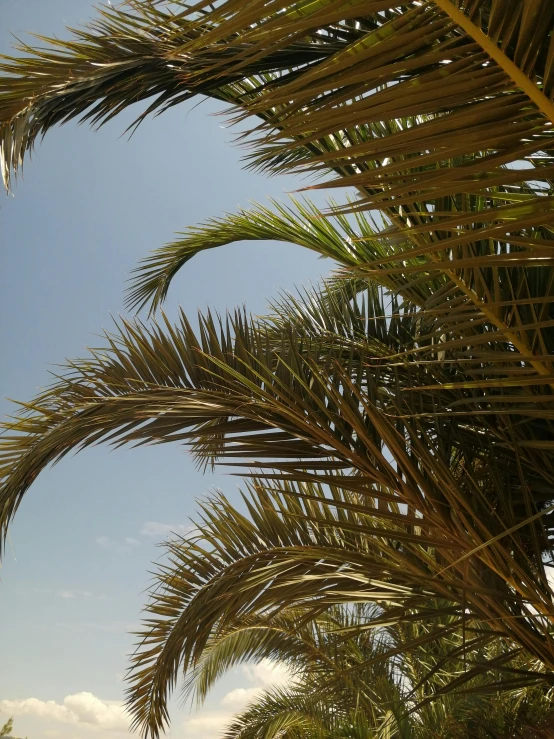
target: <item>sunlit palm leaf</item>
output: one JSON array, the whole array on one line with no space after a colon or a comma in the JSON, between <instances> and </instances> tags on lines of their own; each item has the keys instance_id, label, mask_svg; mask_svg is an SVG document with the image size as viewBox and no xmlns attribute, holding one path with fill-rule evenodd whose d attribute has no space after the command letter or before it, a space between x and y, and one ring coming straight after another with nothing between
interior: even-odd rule
<instances>
[{"instance_id":1,"label":"sunlit palm leaf","mask_svg":"<svg viewBox=\"0 0 554 739\"><path fill-rule=\"evenodd\" d=\"M340 468L348 472L348 489L383 502L383 517L400 524L392 539L409 542L414 539L418 588L431 577L432 591L454 600L467 590L476 610L494 619L514 608L517 615L508 628L534 653L544 656L543 621L534 624L530 605L549 619L554 615L543 559L550 550L545 514L551 494L549 465L534 469L534 449L514 446L513 434L529 433L483 415L449 415L448 408L464 398L464 388L449 389L444 375L435 376L445 387L421 386L417 378L429 381L429 367L402 362L390 368L390 354L405 346L402 333L414 331L414 314L388 319L383 304L366 302L366 308L382 318L364 317L364 341L350 328L362 319L341 309L343 335L319 329L309 312L295 314L293 322L248 322L239 315L226 327L206 318L197 339L184 317L180 326L148 329L128 323L120 334L112 337L108 351L97 350L91 358L72 365L69 372L14 420L3 440L1 504L4 530L37 473L69 451L104 440L117 444L174 441L189 442L198 459L209 462L219 458L274 471L285 479L332 482ZM432 576L426 570L425 547L442 547L444 563ZM408 506L407 518L394 507L400 503ZM328 303L322 302L315 318L320 319ZM401 579L406 575L406 561L401 561ZM446 411L444 417L435 418L438 407Z\"/></svg>"},{"instance_id":2,"label":"sunlit palm leaf","mask_svg":"<svg viewBox=\"0 0 554 739\"><path fill-rule=\"evenodd\" d=\"M244 74L232 74L224 80L220 77L215 82L210 74L203 76L200 58L194 60L182 49L202 31L203 12L188 14L185 4L179 13L148 0L131 2L119 8L105 7L98 10L99 17L84 29L71 29L72 36L68 41L37 36L37 41L47 44L41 49L24 43L17 48L26 55L19 57L2 56L0 86L0 168L5 186L9 187L11 173L20 170L26 153L33 148L36 139L56 125L77 117L100 126L132 104L154 97L155 99L137 119L137 124L150 113L163 111L198 94L208 95L222 101L237 101L242 95ZM326 46L299 41L283 53L255 65L249 84L260 88L265 84L263 76L275 69L290 68L303 63L308 65L337 51L339 42Z\"/></svg>"},{"instance_id":3,"label":"sunlit palm leaf","mask_svg":"<svg viewBox=\"0 0 554 739\"><path fill-rule=\"evenodd\" d=\"M477 355L483 347L482 330L473 335L476 323L513 354L511 368L524 368L538 395L550 395L553 384L552 307L553 296L551 231L554 218L551 172L553 54L548 37L554 22L548 1L539 0L533 6L494 0L468 4L449 0L348 2L242 3L228 0L214 4L202 3L173 15L159 4L135 2L132 12L106 10L99 26L76 37L53 56L12 61L6 65L4 143L6 161L17 164L37 133L99 101L92 114L98 122L140 97L166 89L154 107L201 92L235 103L239 115L260 115L263 121L255 156L273 170L283 168L335 170L337 187L354 186L362 197L354 207L379 207L393 224L385 234L385 252L358 259L360 272L392 283L404 292L433 292L438 281L444 283L443 301L457 305L458 345ZM128 64L128 47L140 43L121 84L103 79L124 60ZM435 330L450 340L451 311L439 310ZM509 385L511 372L503 357L494 359ZM482 373L479 356L469 370ZM544 19L539 29L532 19L539 16ZM90 60L100 65L92 76Z\"/></svg>"},{"instance_id":4,"label":"sunlit palm leaf","mask_svg":"<svg viewBox=\"0 0 554 739\"><path fill-rule=\"evenodd\" d=\"M172 280L180 269L192 258L203 251L236 242L245 241L275 240L300 245L353 270L375 259L378 255L384 260L393 253L387 243L387 239L376 237L377 227L366 214L357 214L354 225L346 216L338 214L328 219L308 198L301 201L291 198L288 204L270 200L271 208L256 204L250 209L212 219L203 224L191 227L177 240L155 251L135 270L136 274L128 294L129 307L139 309L148 304L154 312L164 300ZM379 270L374 278L393 291L401 294L415 304L422 304L444 283L440 278L421 290L407 286L402 278L387 277ZM413 259L413 265L417 265L419 260Z\"/></svg>"}]
</instances>

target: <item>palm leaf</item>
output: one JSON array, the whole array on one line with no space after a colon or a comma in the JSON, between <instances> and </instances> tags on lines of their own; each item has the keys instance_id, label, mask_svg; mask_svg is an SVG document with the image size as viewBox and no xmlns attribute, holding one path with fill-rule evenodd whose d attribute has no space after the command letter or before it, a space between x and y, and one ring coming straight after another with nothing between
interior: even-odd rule
<instances>
[{"instance_id":1,"label":"palm leaf","mask_svg":"<svg viewBox=\"0 0 554 739\"><path fill-rule=\"evenodd\" d=\"M327 491L310 484L290 488L258 481L244 498L249 516L240 513L220 494L203 505L197 536L169 544L170 562L159 570L138 652L134 657L128 698L136 723L146 736L156 736L167 719L167 700L180 670L206 687L206 668L211 682L223 669L245 658L279 657L290 663L300 682L304 670L319 681L319 695L341 695L340 703L345 709L363 706L367 715L375 719L374 708L381 706L377 687L369 675L388 674L387 660L394 665L406 654L414 653L405 689L403 713L456 690L462 694L477 680L485 693L550 679L537 660L517 661L518 650L498 640L510 627L491 630L472 611L472 595L467 596L468 609L460 608L451 601L432 603L425 591L433 585L422 570L433 567L433 549L419 555L425 564L416 575L416 548L404 542L391 547L382 535L386 524L375 507L354 502L358 496L333 488ZM325 620L320 613L337 603L377 603L384 604L381 614L373 607L345 622L336 609ZM391 625L396 637L382 635ZM388 525L393 538L398 527ZM376 541L376 524L382 529Z\"/></svg>"},{"instance_id":2,"label":"palm leaf","mask_svg":"<svg viewBox=\"0 0 554 739\"><path fill-rule=\"evenodd\" d=\"M126 324L120 334L109 338L108 351L96 350L90 359L72 364L61 378L10 424L2 445L2 484L0 501L4 531L35 475L70 451L101 441L116 443L188 442L198 459L209 463L222 456L225 461L272 471L277 479L335 484L337 471L344 470L351 492L382 502L380 517L395 527L377 525L372 529L381 546L389 548L405 594L407 571L418 585L453 600L466 598L484 618L498 620L511 613L508 631L544 660L546 622L534 620L531 608L551 619L552 607L543 558L551 549L544 517L550 495L549 466L534 469L535 449L514 446L513 430L499 414L496 426L487 415L435 416L437 408L447 409L464 396L464 388L437 390L417 383L417 363L389 367L390 354L403 346L402 333L414 328L414 314L388 319L381 303L367 301L365 310L377 310L377 317L366 316L363 332L352 330L362 316L341 309L343 336L315 327L310 312L295 315L295 322L248 322L241 316L219 327L210 317L203 320L198 338L184 317L179 327L145 329L138 324ZM442 549L443 564L429 573L426 551L429 546ZM401 542L411 553L399 561L394 542ZM419 370L428 383L428 367ZM397 505L409 506L405 515Z\"/></svg>"},{"instance_id":3,"label":"palm leaf","mask_svg":"<svg viewBox=\"0 0 554 739\"><path fill-rule=\"evenodd\" d=\"M172 280L180 269L192 258L202 251L245 240L275 240L300 245L355 271L378 256L385 260L389 251L386 238L379 238L376 225L363 213L358 214L354 226L347 217L338 213L332 218L327 218L308 198L301 201L291 198L288 205L270 199L271 208L256 204L250 209L212 219L201 225L190 227L182 234L182 238L156 250L139 265L128 293L128 306L139 310L149 303L151 312L155 311L165 299ZM380 270L373 278L389 289L399 293L416 304L423 304L443 282L439 279L426 290L406 289L404 281L393 276L386 278ZM367 279L360 279L360 286L366 287ZM412 260L415 266L419 260Z\"/></svg>"},{"instance_id":4,"label":"palm leaf","mask_svg":"<svg viewBox=\"0 0 554 739\"><path fill-rule=\"evenodd\" d=\"M551 327L552 280L551 229L553 217L550 154L552 131L550 94L554 80L549 35L554 20L546 0L529 7L497 0L469 3L445 0L397 4L387 1L247 4L229 0L215 4L201 3L173 14L156 3L135 2L131 12L105 10L98 26L78 33L73 42L54 42L62 52L40 52L38 59L11 60L5 67L4 159L16 166L39 133L61 120L81 114L96 101L91 113L97 123L150 92L162 94L153 108L200 92L233 102L240 116L260 115L256 162L271 169L334 170L339 176L331 185L356 187L362 199L347 208L380 208L391 224L386 234L386 256L381 251L359 266L360 273L395 283L400 290L434 293L437 280L461 311L456 317L461 345L478 354L482 347L482 331L474 337L474 323L482 324L492 340L514 351L539 395L550 394L553 382ZM101 80L122 61L129 63L127 46L146 37L150 46L137 51L123 83ZM510 383L508 364L504 355L496 363ZM436 331L443 335L445 310L438 312ZM545 17L538 30L532 22L535 11ZM154 78L148 72L152 54L156 57ZM97 65L100 77L91 76L90 61ZM477 358L471 370L479 374L481 362Z\"/></svg>"},{"instance_id":5,"label":"palm leaf","mask_svg":"<svg viewBox=\"0 0 554 739\"><path fill-rule=\"evenodd\" d=\"M134 0L118 8L109 5L99 9L97 19L82 29L70 29L72 36L68 41L37 36L37 40L47 46L37 48L28 44L20 44L17 48L24 56L2 56L0 67L0 156L0 169L5 186L9 187L11 175L21 169L25 154L32 149L36 140L54 126L76 118L89 121L94 125L102 125L133 103L155 98L133 125L137 125L150 113L159 113L198 94L210 96L222 101L234 101L242 97L244 75L232 74L224 80L220 77L216 82L209 73L204 79L198 64L182 51L188 42L211 27L202 28L206 14L200 11L190 14L185 3L172 3L165 7L149 0ZM253 68L248 84L263 88L266 81L263 77L275 69L313 62L336 51L340 42L318 49L300 40L282 55L263 60ZM183 8L178 12L172 10L177 5Z\"/></svg>"}]
</instances>

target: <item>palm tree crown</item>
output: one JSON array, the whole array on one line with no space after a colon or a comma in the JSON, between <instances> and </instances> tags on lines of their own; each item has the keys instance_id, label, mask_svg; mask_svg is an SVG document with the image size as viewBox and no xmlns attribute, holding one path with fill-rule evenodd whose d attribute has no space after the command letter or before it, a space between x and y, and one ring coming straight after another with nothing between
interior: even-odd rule
<instances>
[{"instance_id":1,"label":"palm tree crown","mask_svg":"<svg viewBox=\"0 0 554 739\"><path fill-rule=\"evenodd\" d=\"M36 475L71 450L102 441L116 444L176 442L188 444L200 464L231 463L257 479L248 501L250 520L222 504L216 515L206 509L209 547L196 539L174 552L178 568L168 575L164 619L154 621L144 639L151 649L138 653L131 698L141 730L156 737L168 718L165 698L180 669L195 669L213 636L244 618L274 617L285 608L306 609L310 620L339 605L378 603L386 619L436 624L434 637L446 636L445 615L488 645L477 666L447 682L449 689L486 673L491 680L503 668L502 689L552 680L554 607L547 573L552 561L553 460L554 312L552 141L554 118L554 7L549 0L393 0L202 1L194 5L135 0L119 8L103 9L95 24L41 50L24 47L24 57L5 59L0 69L0 159L6 187L38 137L57 124L79 116L100 125L134 102L154 98L141 117L201 94L226 102L235 120L250 121L248 165L273 173L291 170L324 178L311 188L349 188L349 197L321 212L307 199L254 207L191 227L139 264L127 298L132 307L158 309L176 272L197 252L239 240L276 238L309 248L336 261L338 272L322 288L279 301L265 318L201 316L197 332L184 315L178 323L127 321L86 359L69 363L54 384L7 422L0 448L0 525L3 533Z\"/></svg>"}]
</instances>

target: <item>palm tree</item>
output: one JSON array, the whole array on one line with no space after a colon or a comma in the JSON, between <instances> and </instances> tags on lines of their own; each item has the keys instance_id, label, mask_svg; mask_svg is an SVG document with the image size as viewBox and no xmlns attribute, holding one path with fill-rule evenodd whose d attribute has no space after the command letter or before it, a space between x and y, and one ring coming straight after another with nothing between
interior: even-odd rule
<instances>
[{"instance_id":1,"label":"palm tree","mask_svg":"<svg viewBox=\"0 0 554 739\"><path fill-rule=\"evenodd\" d=\"M398 656L388 661L381 660L382 645L371 644L366 631L363 638L337 639L336 630L345 628L341 613L334 610L321 618L317 624L318 635L323 631L326 639L320 639L317 646L326 656L331 655L335 673L343 669L343 676L333 675L333 669L308 662L300 667L296 680L292 685L265 691L254 699L243 712L232 720L225 733L226 739L273 739L278 736L294 739L298 737L330 737L388 739L433 739L439 736L447 736L453 739L503 739L507 737L543 737L552 725L552 703L550 695L543 689L537 688L515 691L510 694L495 692L482 679L474 678L462 694L446 693L414 710L424 691L413 691L421 676L421 662L440 667L442 675L437 680L435 675L426 689L442 688L441 679L452 665L440 664L440 654L445 655L449 639L442 639L429 649L418 647L407 652L403 650L402 635L393 629L388 629L389 648L393 643ZM350 693L348 683L343 682L340 690L337 680L344 680L344 673L354 675L354 688ZM355 618L346 623L359 627L362 623ZM353 671L353 665L366 668Z\"/></svg>"},{"instance_id":2,"label":"palm tree","mask_svg":"<svg viewBox=\"0 0 554 739\"><path fill-rule=\"evenodd\" d=\"M171 564L160 570L149 605L142 653L135 661L135 684L130 691L130 702L137 724L143 727L153 705L161 713L176 674L171 666L179 665L185 670L184 697L195 693L200 703L223 673L241 663L267 659L287 665L290 677L286 686L259 693L242 714L234 718L225 734L228 739L272 739L276 737L386 737L402 739L431 739L438 736L469 738L540 737L554 719L550 690L540 685L522 690L518 680L530 664L508 644L481 630L471 620L463 626L449 604L428 599L425 608L436 616L424 624L408 616L398 623L393 604L378 606L359 603L313 607L313 602L268 613L242 611L237 620L221 620L192 656L186 642L198 644L198 616L190 616L198 597L206 608L209 596L201 590L222 589L221 581L233 580L232 594L249 586L231 570L248 558L246 551L219 563L218 574L200 584L197 563L236 547L236 543L250 540L256 532L276 563L276 539L298 539L298 505L284 497L283 490L258 480L244 496L251 513L247 520L221 496L213 496L205 507L194 536L170 543ZM328 517L326 550L330 553L329 539L347 535L346 521ZM494 669L482 670L484 662L495 663ZM142 692L143 685L156 692ZM315 542L305 548L315 549Z\"/></svg>"},{"instance_id":3,"label":"palm tree","mask_svg":"<svg viewBox=\"0 0 554 739\"><path fill-rule=\"evenodd\" d=\"M278 238L311 248L337 261L341 273L324 289L280 302L268 318L203 316L196 334L184 315L178 324L127 322L87 359L70 363L55 383L8 422L1 453L0 523L4 532L36 474L69 451L103 440L117 444L177 441L189 444L201 465L223 461L250 469L282 487L286 526L274 516L268 526L284 541L262 550L259 536L242 527L230 552L189 549L181 580L211 584L180 603L194 627L182 659L195 661L212 630L247 613L311 604L313 608L354 601L394 603L394 618L442 619L445 610L427 613L429 597L444 601L461 622L475 622L492 639L504 639L538 663L519 679L550 681L554 662L554 607L547 575L551 560L552 460L554 367L552 233L554 194L551 171L554 78L550 40L554 11L549 1L447 0L314 0L169 4L143 0L102 12L97 22L67 42L51 41L47 51L24 47L27 56L5 60L0 85L0 156L6 184L38 137L54 125L81 115L99 125L133 102L156 96L145 115L201 93L230 103L237 119L256 117L250 163L271 172L290 170L333 177L313 187L354 187L355 197L323 214L306 201L226 215L193 228L143 262L129 296L131 305L158 307L176 271L196 252L242 239ZM154 682L139 687L163 701L141 725L155 736L164 720L163 689ZM225 595L213 611L203 599L207 592ZM219 577L222 561L241 582Z\"/></svg>"}]
</instances>

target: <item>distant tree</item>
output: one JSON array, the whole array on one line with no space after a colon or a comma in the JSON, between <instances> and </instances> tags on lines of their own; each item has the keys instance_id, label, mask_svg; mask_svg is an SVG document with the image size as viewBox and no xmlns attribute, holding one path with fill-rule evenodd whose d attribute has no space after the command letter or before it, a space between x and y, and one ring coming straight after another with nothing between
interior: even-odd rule
<instances>
[{"instance_id":1,"label":"distant tree","mask_svg":"<svg viewBox=\"0 0 554 739\"><path fill-rule=\"evenodd\" d=\"M18 738L11 735L13 728L13 718L10 718L0 729L0 737L5 737L8 739L16 739Z\"/></svg>"}]
</instances>

